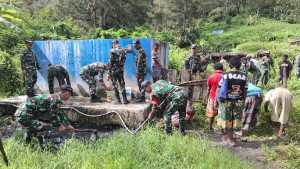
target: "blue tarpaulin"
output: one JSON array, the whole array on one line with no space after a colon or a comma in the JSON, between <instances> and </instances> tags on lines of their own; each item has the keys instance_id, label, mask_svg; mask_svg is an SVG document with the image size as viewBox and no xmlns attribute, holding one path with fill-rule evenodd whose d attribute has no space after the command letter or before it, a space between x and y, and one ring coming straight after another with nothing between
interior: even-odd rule
<instances>
[{"instance_id":1,"label":"blue tarpaulin","mask_svg":"<svg viewBox=\"0 0 300 169\"><path fill-rule=\"evenodd\" d=\"M35 41L33 51L37 54L39 63L42 68L43 74L38 74L38 79L36 87L40 92L44 93L48 93L47 68L48 63L56 64L60 64L68 71L70 75L70 79L75 92L78 91L78 88L84 88L88 93L88 87L86 83L81 79L78 73L81 67L92 63L97 62L107 63L109 58L109 53L112 47L111 43L113 39L104 39L102 40L99 39L95 40L70 40L48 41ZM168 63L168 58L169 44L150 38L142 38L144 39L139 39L143 48L145 49L147 56L147 65L148 73L146 77L147 81L151 79L151 53L153 44L156 42L160 43L161 49L161 63L167 67ZM132 87L132 89L137 90L137 84L135 76L136 70L135 61L135 57L136 51L133 47L133 53L128 53L125 65L125 71L124 78L125 76L126 87ZM132 45L133 39L119 39L120 46L126 49L128 44ZM55 87L57 91L58 88L58 83L56 81ZM105 83L107 83L105 73Z\"/></svg>"}]
</instances>

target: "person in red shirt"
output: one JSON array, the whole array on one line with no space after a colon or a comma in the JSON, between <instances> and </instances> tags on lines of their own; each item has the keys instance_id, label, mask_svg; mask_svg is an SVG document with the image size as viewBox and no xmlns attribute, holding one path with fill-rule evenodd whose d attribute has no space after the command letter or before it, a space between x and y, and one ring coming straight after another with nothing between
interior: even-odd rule
<instances>
[{"instance_id":1,"label":"person in red shirt","mask_svg":"<svg viewBox=\"0 0 300 169\"><path fill-rule=\"evenodd\" d=\"M214 103L216 99L216 90L222 74L223 74L223 66L222 64L217 62L217 63L214 64L214 70L215 70L214 74L209 77L207 81L207 92L206 97L207 107L206 114L209 118L210 128L210 130L213 130L212 126L214 121L214 117L218 114L218 109L216 108L214 108Z\"/></svg>"}]
</instances>

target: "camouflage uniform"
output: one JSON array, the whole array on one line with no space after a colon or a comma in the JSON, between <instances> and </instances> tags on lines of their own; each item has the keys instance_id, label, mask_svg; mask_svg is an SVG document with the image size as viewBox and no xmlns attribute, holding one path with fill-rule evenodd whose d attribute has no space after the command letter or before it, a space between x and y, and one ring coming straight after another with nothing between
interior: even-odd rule
<instances>
[{"instance_id":1,"label":"camouflage uniform","mask_svg":"<svg viewBox=\"0 0 300 169\"><path fill-rule=\"evenodd\" d=\"M25 80L26 88L26 92L28 96L33 95L33 88L35 84L37 81L37 74L36 69L41 69L41 67L40 67L37 59L37 55L31 50L29 49L25 49L27 50L22 51L21 56L21 68L26 71Z\"/></svg>"},{"instance_id":2,"label":"camouflage uniform","mask_svg":"<svg viewBox=\"0 0 300 169\"><path fill-rule=\"evenodd\" d=\"M300 76L300 54L296 56L295 59L295 66L294 64L295 70L295 78L297 81Z\"/></svg>"},{"instance_id":3,"label":"camouflage uniform","mask_svg":"<svg viewBox=\"0 0 300 169\"><path fill-rule=\"evenodd\" d=\"M69 75L65 68L64 68L60 65L53 65L48 67L48 78L49 90L50 94L53 94L54 92L54 77L56 77L59 83L59 85L60 87L66 83L70 86L70 80ZM66 82L65 81L66 78Z\"/></svg>"},{"instance_id":4,"label":"camouflage uniform","mask_svg":"<svg viewBox=\"0 0 300 169\"><path fill-rule=\"evenodd\" d=\"M166 107L164 111L165 128L166 134L171 134L172 116L177 110L179 113L179 126L182 132L184 132L185 126L185 114L187 101L188 97L188 93L184 88L177 86L171 84L167 82L162 80L158 80L157 82L151 84L152 92L151 94L152 100L153 105L152 110L157 111L159 107L158 107L161 103L165 101L168 105Z\"/></svg>"},{"instance_id":5,"label":"camouflage uniform","mask_svg":"<svg viewBox=\"0 0 300 169\"><path fill-rule=\"evenodd\" d=\"M137 52L135 57L136 59L136 69L137 69L136 73L138 77L137 80L138 85L139 89L140 92L141 90L141 85L143 81L144 81L147 74L147 57L145 52L143 48L140 48Z\"/></svg>"},{"instance_id":6,"label":"camouflage uniform","mask_svg":"<svg viewBox=\"0 0 300 169\"><path fill-rule=\"evenodd\" d=\"M262 83L267 84L269 80L270 71L271 67L274 69L274 62L271 56L267 57L268 56L264 56L262 59L261 77L260 78L262 82Z\"/></svg>"},{"instance_id":7,"label":"camouflage uniform","mask_svg":"<svg viewBox=\"0 0 300 169\"><path fill-rule=\"evenodd\" d=\"M97 83L95 79L94 80L94 76L98 75L99 77L99 81L100 83L104 83L103 79L103 75L105 71L105 66L104 64L99 62L95 62L95 63L90 64L81 68L79 72L80 77L88 84L91 96L92 94L93 96L96 92L96 85Z\"/></svg>"},{"instance_id":8,"label":"camouflage uniform","mask_svg":"<svg viewBox=\"0 0 300 169\"><path fill-rule=\"evenodd\" d=\"M202 72L201 63L201 59L200 55L196 54L197 55L193 55L192 53L190 54L185 58L184 65L186 69L191 69L193 75L196 75L196 73L199 69L200 72Z\"/></svg>"},{"instance_id":9,"label":"camouflage uniform","mask_svg":"<svg viewBox=\"0 0 300 169\"><path fill-rule=\"evenodd\" d=\"M14 115L17 121L26 128L25 137L28 142L28 140L30 141L32 136L35 136L39 138L43 137L44 135L43 131L44 131L42 123L37 119L40 117L44 114L49 112L51 117L50 122L51 120L51 124L55 127L59 127L62 123L63 124L67 127L70 123L67 119L65 114L61 111L60 106L62 104L61 95L58 93L54 94L47 94L42 96L38 96L32 97L25 103L21 104L17 110Z\"/></svg>"},{"instance_id":10,"label":"camouflage uniform","mask_svg":"<svg viewBox=\"0 0 300 169\"><path fill-rule=\"evenodd\" d=\"M246 70L244 70L245 74L247 75L249 71L252 75L251 83L253 84L256 84L256 86L259 80L260 75L261 77L261 72L259 68L254 65L253 62L249 61L248 61L246 65Z\"/></svg>"},{"instance_id":11,"label":"camouflage uniform","mask_svg":"<svg viewBox=\"0 0 300 169\"><path fill-rule=\"evenodd\" d=\"M118 48L111 49L110 54L108 65L108 71L111 76L112 84L114 88L116 98L117 97L119 97L118 85L117 83L119 82L123 97L125 95L126 95L125 85L124 76L124 67L126 59L126 54L132 52L132 50L127 49L118 47Z\"/></svg>"}]
</instances>

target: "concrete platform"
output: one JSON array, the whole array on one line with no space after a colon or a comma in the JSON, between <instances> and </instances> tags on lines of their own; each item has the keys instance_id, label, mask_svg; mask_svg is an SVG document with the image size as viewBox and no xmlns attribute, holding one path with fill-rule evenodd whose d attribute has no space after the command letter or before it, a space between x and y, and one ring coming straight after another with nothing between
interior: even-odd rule
<instances>
[{"instance_id":1,"label":"concrete platform","mask_svg":"<svg viewBox=\"0 0 300 169\"><path fill-rule=\"evenodd\" d=\"M137 104L132 101L126 105L122 104L118 105L115 105L109 102L95 103L90 103L90 98L86 97L76 96L63 103L62 107L72 107L86 114L93 115L97 115L104 114L111 111L115 111L119 113L124 120L127 126L131 128L135 128L139 127L142 122L146 119L151 110L151 102L149 101L141 104ZM73 110L69 109L64 109L64 111L67 115L67 116L70 121L82 124L94 124L98 125L111 124L117 124L121 125L121 121L119 117L115 114L108 115L96 118L88 117L82 115ZM22 103L26 102L27 96L19 96L6 99L0 101L0 112L1 112L7 115L13 115L16 109L13 105L18 105Z\"/></svg>"}]
</instances>

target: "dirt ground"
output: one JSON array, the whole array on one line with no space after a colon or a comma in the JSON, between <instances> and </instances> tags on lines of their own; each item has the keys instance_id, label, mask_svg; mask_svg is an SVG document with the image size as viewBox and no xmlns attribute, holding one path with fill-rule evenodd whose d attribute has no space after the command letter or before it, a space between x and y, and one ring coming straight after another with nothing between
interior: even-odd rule
<instances>
[{"instance_id":1,"label":"dirt ground","mask_svg":"<svg viewBox=\"0 0 300 169\"><path fill-rule=\"evenodd\" d=\"M236 147L230 147L222 144L222 141L227 139L226 135L221 135L217 133L205 133L201 131L189 130L187 130L187 133L194 133L200 136L200 137L204 137L211 141L214 146L221 147L228 150L235 155L245 160L251 162L255 162L253 163L258 164L259 168L263 168L274 169L280 168L280 167L272 163L267 163L262 161L261 159L263 158L264 154L263 150L261 148L263 144L268 146L271 147L275 146L276 144L269 141L259 141L249 140L245 141L237 140Z\"/></svg>"}]
</instances>

